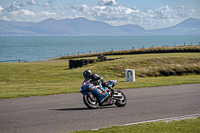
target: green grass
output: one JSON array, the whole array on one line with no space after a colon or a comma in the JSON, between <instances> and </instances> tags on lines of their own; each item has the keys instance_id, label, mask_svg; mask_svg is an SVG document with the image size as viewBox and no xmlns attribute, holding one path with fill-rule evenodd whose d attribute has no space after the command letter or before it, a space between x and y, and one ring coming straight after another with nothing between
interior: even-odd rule
<instances>
[{"instance_id":1,"label":"green grass","mask_svg":"<svg viewBox=\"0 0 200 133\"><path fill-rule=\"evenodd\" d=\"M90 131L92 130L82 131L77 131L72 133L200 133L200 117L199 117L195 119L188 119L177 121L165 122L163 121L146 123L133 125L127 126L115 126L108 128L102 128L98 130Z\"/></svg>"},{"instance_id":2,"label":"green grass","mask_svg":"<svg viewBox=\"0 0 200 133\"><path fill-rule=\"evenodd\" d=\"M164 53L166 54L148 54L134 55L121 59L120 59L113 61L109 61L105 63L104 64L102 68L102 65L95 65L94 71L105 69L108 70L116 76L119 77L125 77L125 69L135 69L137 78L138 77L153 76L162 76L161 71L164 71L169 72L174 71L178 72L180 71L184 73L191 72L191 73L195 72L192 70L200 70L200 53L172 53L174 54L167 53L169 54Z\"/></svg>"},{"instance_id":3,"label":"green grass","mask_svg":"<svg viewBox=\"0 0 200 133\"><path fill-rule=\"evenodd\" d=\"M86 54L76 55L64 56L53 59L52 60L68 59L81 58L92 58L97 56L101 54L110 55L121 55L119 56L124 55L135 54L139 54L156 53L169 53L186 52L200 52L200 45L189 45L185 46L181 46L167 47L153 47L149 48L135 49L119 51L113 51L97 53Z\"/></svg>"},{"instance_id":4,"label":"green grass","mask_svg":"<svg viewBox=\"0 0 200 133\"><path fill-rule=\"evenodd\" d=\"M98 74L104 77L105 80L117 79L118 83L115 88L118 89L147 87L172 85L187 84L200 83L200 76L195 74L193 70L199 70L200 66L200 53L164 53L162 54L147 54L125 55L120 56L118 55L113 56L110 58L117 57L123 57L123 59L115 60L116 61L97 62L80 68L69 70L69 66L68 62L36 62L14 63L0 63L0 99L4 98L25 97L29 96L48 95L66 93L70 93L79 92L83 79L82 75L83 71L89 69ZM125 69L135 69L136 73L136 82L126 82L125 75ZM185 73L181 76L172 76L166 77L161 75L159 71L167 71L191 71L191 73Z\"/></svg>"}]
</instances>

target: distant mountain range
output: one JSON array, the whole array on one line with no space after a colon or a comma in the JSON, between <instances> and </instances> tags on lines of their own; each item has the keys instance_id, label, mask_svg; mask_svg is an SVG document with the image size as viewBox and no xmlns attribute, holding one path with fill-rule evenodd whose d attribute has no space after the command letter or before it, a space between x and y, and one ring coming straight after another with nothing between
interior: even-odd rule
<instances>
[{"instance_id":1,"label":"distant mountain range","mask_svg":"<svg viewBox=\"0 0 200 133\"><path fill-rule=\"evenodd\" d=\"M91 21L84 18L69 19L57 20L50 18L38 23L28 22L22 22L8 21L0 20L0 36L110 36L125 36L130 35L128 36L135 35L200 35L200 19L196 19L192 18L186 20L174 26L166 28L153 30L146 30L143 28L137 25L133 25L129 24L130 25L116 26L112 26L106 23L97 21Z\"/></svg>"}]
</instances>

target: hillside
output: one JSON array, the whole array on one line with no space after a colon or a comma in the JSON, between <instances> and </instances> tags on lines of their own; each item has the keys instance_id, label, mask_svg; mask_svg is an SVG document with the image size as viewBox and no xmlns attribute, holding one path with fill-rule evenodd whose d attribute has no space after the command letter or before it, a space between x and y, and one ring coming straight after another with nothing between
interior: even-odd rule
<instances>
[{"instance_id":1,"label":"hillside","mask_svg":"<svg viewBox=\"0 0 200 133\"><path fill-rule=\"evenodd\" d=\"M162 29L150 30L146 30L138 25L132 25L112 26L106 23L98 21L91 21L84 18L69 19L57 20L50 18L38 23L26 22L15 22L0 20L0 36L54 36L111 36L144 35L200 35L200 19L196 19L192 18L186 20L174 26Z\"/></svg>"},{"instance_id":2,"label":"hillside","mask_svg":"<svg viewBox=\"0 0 200 133\"><path fill-rule=\"evenodd\" d=\"M155 30L150 30L149 32L153 33L151 34L160 35L200 35L200 19L197 19L191 18L189 19L188 19L174 26L167 28Z\"/></svg>"}]
</instances>

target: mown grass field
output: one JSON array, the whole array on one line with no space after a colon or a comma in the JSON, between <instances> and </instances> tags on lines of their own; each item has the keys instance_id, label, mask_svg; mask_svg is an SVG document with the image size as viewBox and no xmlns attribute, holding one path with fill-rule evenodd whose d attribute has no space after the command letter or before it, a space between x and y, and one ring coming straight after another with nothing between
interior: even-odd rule
<instances>
[{"instance_id":1,"label":"mown grass field","mask_svg":"<svg viewBox=\"0 0 200 133\"><path fill-rule=\"evenodd\" d=\"M195 72L200 70L200 52L196 53L162 53L150 54L116 55L111 55L106 57L111 58L117 58L121 57L123 59L113 60L115 61L97 62L80 68L69 70L69 62L35 62L13 63L0 63L0 99L5 98L25 97L29 96L48 95L58 94L65 93L72 93L79 92L83 79L82 75L83 71L89 69L93 72L103 76L105 80L117 79L118 83L115 88L118 89L147 87L172 85L187 84L200 83L200 76ZM136 73L136 82L126 82L125 75L125 69L135 69ZM161 72L172 72L170 71L183 72L178 76L163 76Z\"/></svg>"},{"instance_id":2,"label":"mown grass field","mask_svg":"<svg viewBox=\"0 0 200 133\"><path fill-rule=\"evenodd\" d=\"M115 126L108 128L102 128L98 130L95 130L91 131L91 130L72 132L75 133L200 133L200 117L193 119L189 119L177 121L166 122L162 121L158 122L154 122L139 124L127 126Z\"/></svg>"}]
</instances>

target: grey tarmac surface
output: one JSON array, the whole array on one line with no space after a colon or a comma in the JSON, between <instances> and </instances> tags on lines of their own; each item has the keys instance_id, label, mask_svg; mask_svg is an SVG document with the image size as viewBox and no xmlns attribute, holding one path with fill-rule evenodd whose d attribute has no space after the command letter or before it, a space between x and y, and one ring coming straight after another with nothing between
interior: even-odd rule
<instances>
[{"instance_id":1,"label":"grey tarmac surface","mask_svg":"<svg viewBox=\"0 0 200 133\"><path fill-rule=\"evenodd\" d=\"M3 99L0 100L0 133L52 133L67 132L81 130L96 129L104 127L109 127L115 125L120 125L151 120L173 117L181 116L200 113L200 84L192 84L190 85L167 86L161 87L157 87L134 89L128 89L122 90L125 94L128 100L127 105L122 108L116 107L115 105L111 106L105 106L95 110L87 109L82 100L82 96L80 93L72 94L65 94L45 96L31 97L25 98Z\"/></svg>"}]
</instances>

